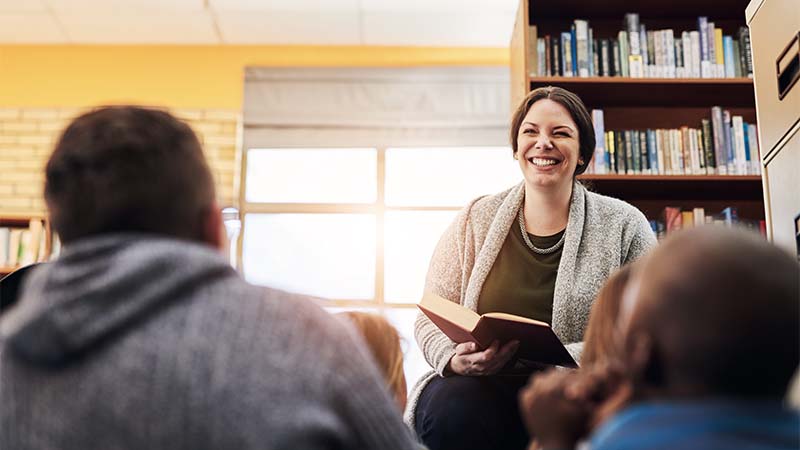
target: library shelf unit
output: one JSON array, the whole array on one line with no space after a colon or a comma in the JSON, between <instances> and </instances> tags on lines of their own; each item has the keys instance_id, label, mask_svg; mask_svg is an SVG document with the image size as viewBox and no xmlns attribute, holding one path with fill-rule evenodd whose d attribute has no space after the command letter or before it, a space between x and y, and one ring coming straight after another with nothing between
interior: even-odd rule
<instances>
[{"instance_id":1,"label":"library shelf unit","mask_svg":"<svg viewBox=\"0 0 800 450\"><path fill-rule=\"evenodd\" d=\"M706 16L727 34L733 34L741 26L745 26L745 9L749 0L677 0L639 3L633 7L624 0L593 2L589 0L520 0L510 46L512 108L516 107L528 92L541 86L559 86L576 93L590 109L603 109L605 130L699 127L701 119L709 119L711 106L719 106L749 123L757 123L753 80L749 78L676 78L578 77L538 76L530 70L535 67L536 44L529 27L535 27L536 36L555 35L569 29L574 18L588 20L595 39L613 38L624 26L625 13L637 12L648 29L672 28L679 36L681 31L697 29L697 16ZM737 207L740 219L763 220L765 215L761 175L603 175L587 174L579 177L590 190L625 200L641 209L649 219L658 219L665 206L676 206L690 210L696 207L705 208L708 214L715 214L727 207Z\"/></svg>"},{"instance_id":2,"label":"library shelf unit","mask_svg":"<svg viewBox=\"0 0 800 450\"><path fill-rule=\"evenodd\" d=\"M38 215L14 214L0 214L0 228L16 228L27 229L30 225L30 221L33 219L41 220L43 224L43 229L45 236L44 245L45 243L44 255L49 258L52 251L52 234L49 221L46 216ZM19 264L11 266L0 264L0 278L5 276L21 267ZM43 261L38 258L37 262Z\"/></svg>"}]
</instances>

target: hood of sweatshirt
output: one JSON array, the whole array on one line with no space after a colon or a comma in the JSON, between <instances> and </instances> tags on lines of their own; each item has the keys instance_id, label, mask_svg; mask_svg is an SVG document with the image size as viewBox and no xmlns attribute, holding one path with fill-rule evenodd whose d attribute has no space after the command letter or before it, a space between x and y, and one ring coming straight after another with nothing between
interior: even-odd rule
<instances>
[{"instance_id":1,"label":"hood of sweatshirt","mask_svg":"<svg viewBox=\"0 0 800 450\"><path fill-rule=\"evenodd\" d=\"M0 320L0 333L7 351L33 365L52 367L65 365L85 355L166 307L177 302L190 300L196 290L227 277L239 277L219 252L208 246L170 238L138 234L114 234L85 239L68 245L57 260L37 268L26 279L19 303Z\"/></svg>"}]
</instances>

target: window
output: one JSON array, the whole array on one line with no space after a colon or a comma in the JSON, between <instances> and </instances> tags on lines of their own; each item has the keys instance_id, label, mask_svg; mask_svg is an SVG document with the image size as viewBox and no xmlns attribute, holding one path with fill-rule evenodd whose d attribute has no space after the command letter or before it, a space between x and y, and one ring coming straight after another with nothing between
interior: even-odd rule
<instances>
[{"instance_id":1,"label":"window","mask_svg":"<svg viewBox=\"0 0 800 450\"><path fill-rule=\"evenodd\" d=\"M477 196L499 192L520 181L521 176L508 147L408 147L404 148L260 148L247 150L246 163L242 268L247 281L327 299L322 303L333 311L357 309L383 313L402 333L406 353L406 373L410 386L428 368L413 338L413 324L417 313L415 305L421 297L428 265L438 239L465 204Z\"/></svg>"}]
</instances>

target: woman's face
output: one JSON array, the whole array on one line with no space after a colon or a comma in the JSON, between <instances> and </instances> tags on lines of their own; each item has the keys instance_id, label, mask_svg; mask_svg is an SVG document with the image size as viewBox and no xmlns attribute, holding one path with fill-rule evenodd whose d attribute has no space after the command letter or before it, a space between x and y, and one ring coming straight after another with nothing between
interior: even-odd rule
<instances>
[{"instance_id":1,"label":"woman's face","mask_svg":"<svg viewBox=\"0 0 800 450\"><path fill-rule=\"evenodd\" d=\"M572 184L573 175L579 160L579 137L578 128L567 109L560 104L549 99L542 99L534 103L528 111L518 132L517 140L518 148L516 155L526 182L531 186L546 188L556 188Z\"/></svg>"}]
</instances>

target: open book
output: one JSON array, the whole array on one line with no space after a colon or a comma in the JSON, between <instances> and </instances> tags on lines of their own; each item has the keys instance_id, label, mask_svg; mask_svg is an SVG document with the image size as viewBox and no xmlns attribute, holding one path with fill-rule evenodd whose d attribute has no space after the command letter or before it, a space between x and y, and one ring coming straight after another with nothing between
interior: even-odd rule
<instances>
[{"instance_id":1,"label":"open book","mask_svg":"<svg viewBox=\"0 0 800 450\"><path fill-rule=\"evenodd\" d=\"M516 354L518 358L538 363L571 367L577 367L576 363L547 323L506 313L488 313L480 315L456 303L450 301L427 291L418 306L423 313L446 335L456 343L473 342L485 349L496 339L501 345L513 339L521 342Z\"/></svg>"}]
</instances>

